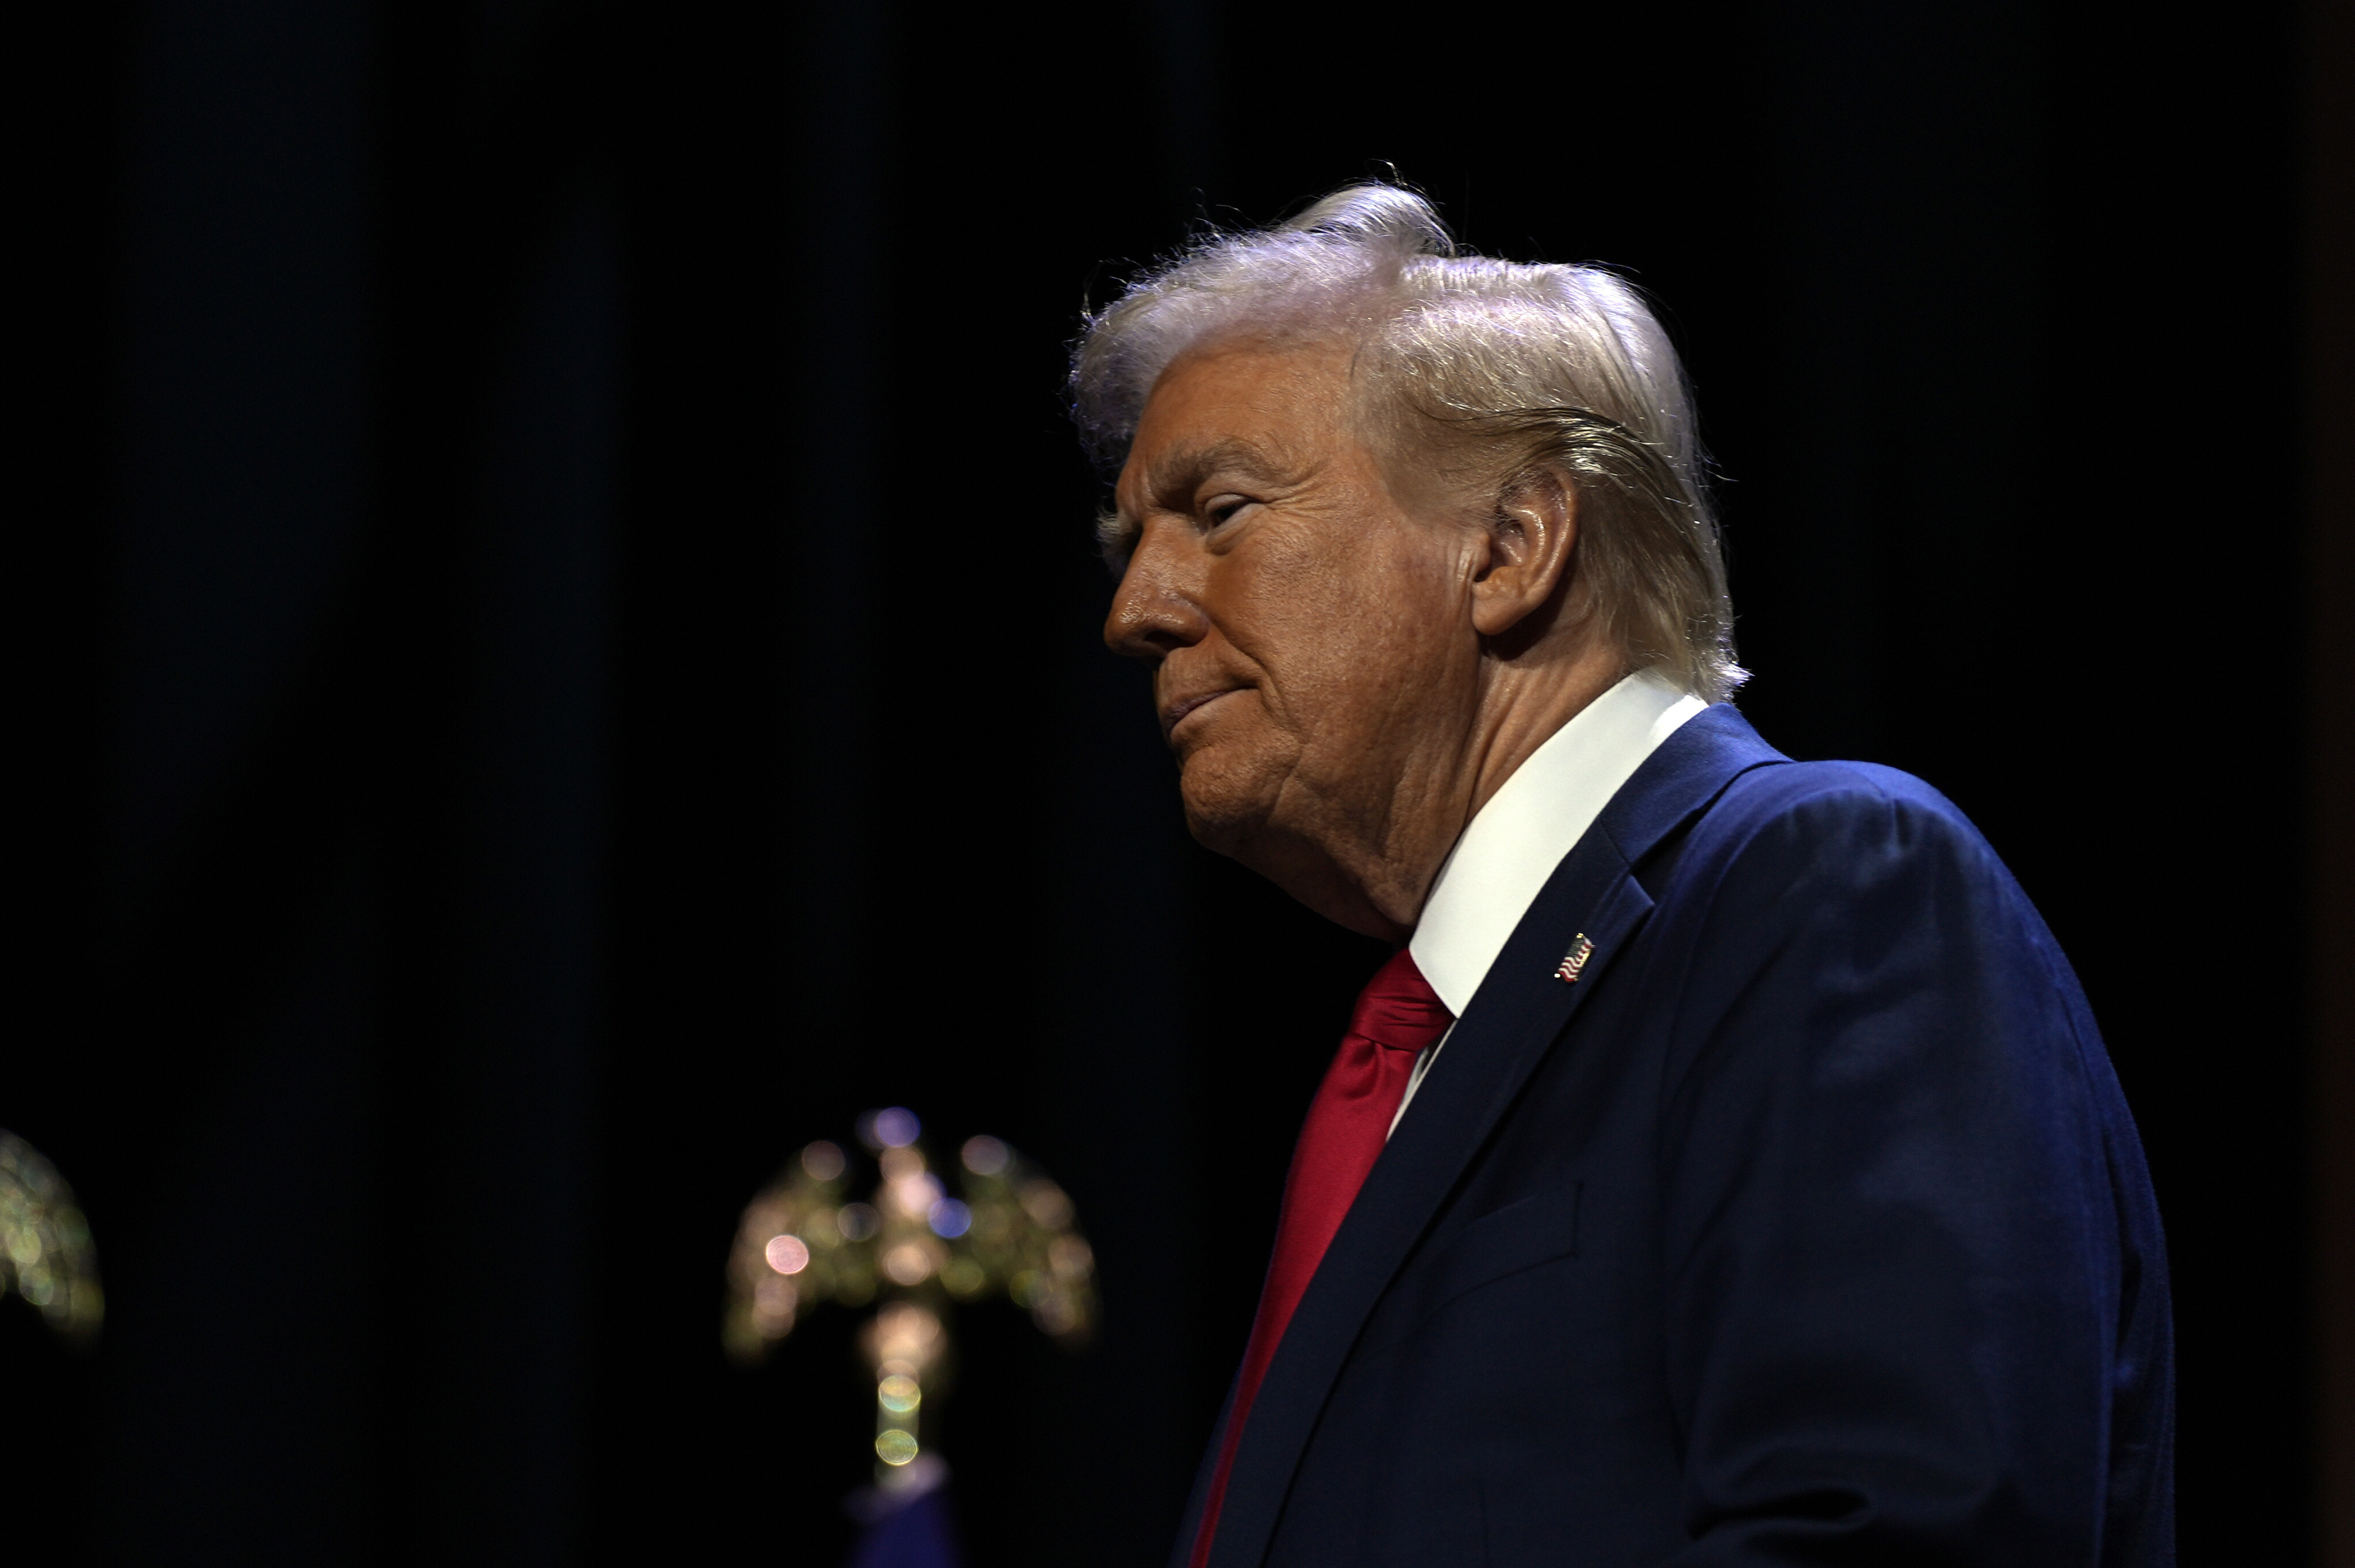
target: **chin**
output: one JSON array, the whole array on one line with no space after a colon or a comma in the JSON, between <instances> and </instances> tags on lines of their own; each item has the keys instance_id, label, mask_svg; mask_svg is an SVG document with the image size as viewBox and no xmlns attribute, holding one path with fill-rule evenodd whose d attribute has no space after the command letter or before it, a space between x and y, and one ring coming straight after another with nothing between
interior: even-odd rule
<instances>
[{"instance_id":1,"label":"chin","mask_svg":"<svg viewBox=\"0 0 2355 1568\"><path fill-rule=\"evenodd\" d=\"M1218 853L1240 860L1265 824L1274 796L1252 769L1220 766L1220 760L1199 750L1184 762L1179 789L1189 832L1201 844Z\"/></svg>"},{"instance_id":2,"label":"chin","mask_svg":"<svg viewBox=\"0 0 2355 1568\"><path fill-rule=\"evenodd\" d=\"M1205 847L1229 858L1246 859L1246 851L1264 820L1264 813L1233 810L1224 802L1199 802L1189 794L1185 800L1185 814L1190 836Z\"/></svg>"}]
</instances>

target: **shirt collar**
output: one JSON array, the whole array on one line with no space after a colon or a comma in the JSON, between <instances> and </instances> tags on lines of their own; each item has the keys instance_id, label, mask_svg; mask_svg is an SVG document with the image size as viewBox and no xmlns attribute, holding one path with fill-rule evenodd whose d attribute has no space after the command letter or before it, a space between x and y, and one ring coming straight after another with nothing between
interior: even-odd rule
<instances>
[{"instance_id":1,"label":"shirt collar","mask_svg":"<svg viewBox=\"0 0 2355 1568\"><path fill-rule=\"evenodd\" d=\"M1708 705L1653 671L1628 675L1575 715L1526 759L1472 819L1440 869L1410 943L1414 961L1443 1002L1458 1017L1465 1011L1492 963L1561 859L1569 853L1614 794L1659 744Z\"/></svg>"}]
</instances>

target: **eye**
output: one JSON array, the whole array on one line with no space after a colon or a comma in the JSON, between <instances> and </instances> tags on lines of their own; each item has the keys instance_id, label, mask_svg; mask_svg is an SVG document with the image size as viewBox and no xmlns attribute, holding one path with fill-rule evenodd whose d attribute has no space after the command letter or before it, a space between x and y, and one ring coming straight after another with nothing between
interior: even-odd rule
<instances>
[{"instance_id":1,"label":"eye","mask_svg":"<svg viewBox=\"0 0 2355 1568\"><path fill-rule=\"evenodd\" d=\"M1249 497L1229 493L1217 496L1205 503L1201 509L1204 517L1210 527L1216 528L1234 520L1237 516L1258 503Z\"/></svg>"}]
</instances>

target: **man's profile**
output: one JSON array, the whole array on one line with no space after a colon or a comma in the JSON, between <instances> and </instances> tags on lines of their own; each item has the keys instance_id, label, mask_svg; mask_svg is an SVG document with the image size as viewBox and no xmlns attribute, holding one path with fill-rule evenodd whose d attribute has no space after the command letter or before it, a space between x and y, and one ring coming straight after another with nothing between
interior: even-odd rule
<instances>
[{"instance_id":1,"label":"man's profile","mask_svg":"<svg viewBox=\"0 0 2355 1568\"><path fill-rule=\"evenodd\" d=\"M2022 892L1955 807L1892 769L1781 757L1725 702L1743 679L1688 397L1668 340L1636 293L1604 271L1460 255L1422 197L1360 185L1269 230L1210 236L1092 317L1073 361L1082 436L1117 479L1103 539L1121 574L1104 635L1149 666L1191 832L1343 926L1400 945L1369 986L1303 1127L1250 1347L1207 1455L1173 1561L1204 1564L2155 1564L2171 1562L2171 1343L2161 1234L2137 1135L2073 973Z\"/></svg>"}]
</instances>

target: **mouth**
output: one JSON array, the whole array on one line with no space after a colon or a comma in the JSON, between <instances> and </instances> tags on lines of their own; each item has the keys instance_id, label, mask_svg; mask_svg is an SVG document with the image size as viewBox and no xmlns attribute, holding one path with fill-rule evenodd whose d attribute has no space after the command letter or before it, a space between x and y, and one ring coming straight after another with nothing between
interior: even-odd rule
<instances>
[{"instance_id":1,"label":"mouth","mask_svg":"<svg viewBox=\"0 0 2355 1568\"><path fill-rule=\"evenodd\" d=\"M1199 694L1173 701L1164 711L1163 723L1165 736L1173 738L1178 726L1186 718L1223 698L1232 695L1241 688L1230 687Z\"/></svg>"}]
</instances>

